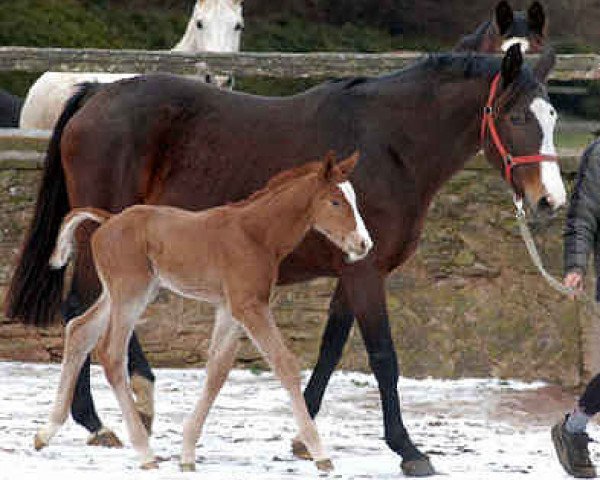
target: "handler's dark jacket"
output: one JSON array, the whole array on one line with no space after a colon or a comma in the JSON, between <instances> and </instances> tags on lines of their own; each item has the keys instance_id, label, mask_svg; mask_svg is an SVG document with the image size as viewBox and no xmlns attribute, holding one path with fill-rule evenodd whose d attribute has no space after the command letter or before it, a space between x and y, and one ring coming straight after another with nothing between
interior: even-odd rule
<instances>
[{"instance_id":1,"label":"handler's dark jacket","mask_svg":"<svg viewBox=\"0 0 600 480\"><path fill-rule=\"evenodd\" d=\"M589 255L593 248L596 271L596 275L600 273L600 219L600 138L590 145L582 156L575 187L571 200L567 216L564 235L564 265L565 273L579 271L584 274L587 267ZM596 286L596 299L600 302L600 283L597 277Z\"/></svg>"}]
</instances>

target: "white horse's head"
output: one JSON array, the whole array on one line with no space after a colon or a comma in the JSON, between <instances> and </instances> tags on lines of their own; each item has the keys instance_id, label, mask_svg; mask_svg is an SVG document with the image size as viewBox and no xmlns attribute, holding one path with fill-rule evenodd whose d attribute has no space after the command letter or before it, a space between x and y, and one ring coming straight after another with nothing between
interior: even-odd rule
<instances>
[{"instance_id":1,"label":"white horse's head","mask_svg":"<svg viewBox=\"0 0 600 480\"><path fill-rule=\"evenodd\" d=\"M242 0L197 0L191 17L183 37L173 50L190 53L207 52L236 52L240 50L241 33L244 27L242 12Z\"/></svg>"}]
</instances>

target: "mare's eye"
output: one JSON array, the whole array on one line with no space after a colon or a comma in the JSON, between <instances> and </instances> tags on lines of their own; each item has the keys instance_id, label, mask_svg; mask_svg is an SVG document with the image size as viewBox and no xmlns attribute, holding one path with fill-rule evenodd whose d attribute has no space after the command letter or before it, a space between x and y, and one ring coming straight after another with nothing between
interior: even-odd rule
<instances>
[{"instance_id":1,"label":"mare's eye","mask_svg":"<svg viewBox=\"0 0 600 480\"><path fill-rule=\"evenodd\" d=\"M510 117L510 121L515 125L524 125L526 122L526 117L525 115L517 114L511 114Z\"/></svg>"},{"instance_id":2,"label":"mare's eye","mask_svg":"<svg viewBox=\"0 0 600 480\"><path fill-rule=\"evenodd\" d=\"M198 20L196 23L196 25L198 29L202 29L203 28L203 24L202 20Z\"/></svg>"}]
</instances>

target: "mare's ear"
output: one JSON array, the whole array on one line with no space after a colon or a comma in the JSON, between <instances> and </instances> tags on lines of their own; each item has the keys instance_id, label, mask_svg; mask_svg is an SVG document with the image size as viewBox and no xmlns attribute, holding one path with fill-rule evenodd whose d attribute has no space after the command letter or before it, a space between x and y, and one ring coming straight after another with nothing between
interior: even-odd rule
<instances>
[{"instance_id":1,"label":"mare's ear","mask_svg":"<svg viewBox=\"0 0 600 480\"><path fill-rule=\"evenodd\" d=\"M494 20L500 34L504 36L512 24L514 19L514 15L512 9L506 0L501 0L497 5L495 9Z\"/></svg>"},{"instance_id":2,"label":"mare's ear","mask_svg":"<svg viewBox=\"0 0 600 480\"><path fill-rule=\"evenodd\" d=\"M523 63L523 57L521 52L521 48L519 44L514 44L507 51L502 61L501 68L501 74L503 81L503 86L506 87L512 83L518 76L521 70Z\"/></svg>"},{"instance_id":3,"label":"mare's ear","mask_svg":"<svg viewBox=\"0 0 600 480\"><path fill-rule=\"evenodd\" d=\"M542 83L546 83L548 77L556 62L556 55L554 49L549 45L544 48L544 50L540 58L536 64L533 68L534 75L537 80Z\"/></svg>"},{"instance_id":4,"label":"mare's ear","mask_svg":"<svg viewBox=\"0 0 600 480\"><path fill-rule=\"evenodd\" d=\"M353 171L358 161L360 156L360 150L355 150L350 156L338 163L337 168L340 176L338 182L344 181L348 179Z\"/></svg>"},{"instance_id":5,"label":"mare's ear","mask_svg":"<svg viewBox=\"0 0 600 480\"><path fill-rule=\"evenodd\" d=\"M320 175L325 181L329 182L333 179L335 171L336 161L336 154L334 150L329 150L323 158L322 163L320 170Z\"/></svg>"},{"instance_id":6,"label":"mare's ear","mask_svg":"<svg viewBox=\"0 0 600 480\"><path fill-rule=\"evenodd\" d=\"M540 2L534 1L529 8L527 12L527 21L529 29L535 33L543 36L546 22L546 17L544 9Z\"/></svg>"}]
</instances>

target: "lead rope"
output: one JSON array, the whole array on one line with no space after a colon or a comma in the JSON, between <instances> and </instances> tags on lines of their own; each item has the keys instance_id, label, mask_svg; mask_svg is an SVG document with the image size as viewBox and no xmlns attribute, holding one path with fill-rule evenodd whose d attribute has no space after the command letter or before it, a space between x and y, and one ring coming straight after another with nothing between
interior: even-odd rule
<instances>
[{"instance_id":1,"label":"lead rope","mask_svg":"<svg viewBox=\"0 0 600 480\"><path fill-rule=\"evenodd\" d=\"M513 199L516 209L516 217L520 232L524 242L532 261L542 276L550 286L560 293L566 295L572 295L576 294L579 297L584 296L582 292L578 293L575 289L565 286L558 280L548 273L543 264L525 217L526 215L523 206L523 201L515 196Z\"/></svg>"}]
</instances>

